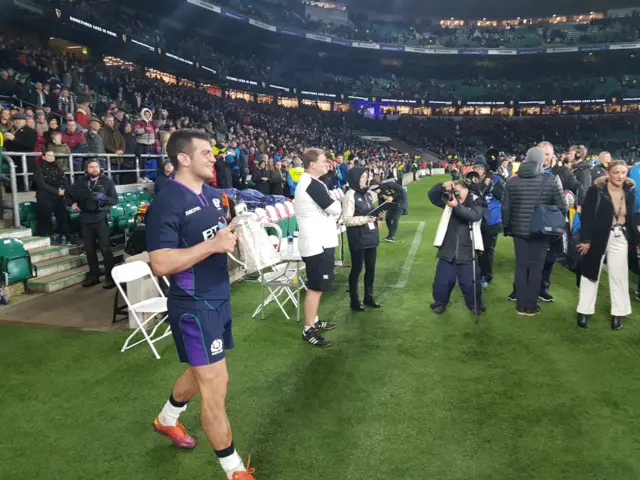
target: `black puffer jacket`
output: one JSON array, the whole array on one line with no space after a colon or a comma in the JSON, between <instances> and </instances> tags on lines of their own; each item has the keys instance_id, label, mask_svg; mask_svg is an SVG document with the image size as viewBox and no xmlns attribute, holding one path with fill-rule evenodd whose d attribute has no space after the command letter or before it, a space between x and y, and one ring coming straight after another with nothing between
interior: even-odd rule
<instances>
[{"instance_id":1,"label":"black puffer jacket","mask_svg":"<svg viewBox=\"0 0 640 480\"><path fill-rule=\"evenodd\" d=\"M536 204L556 205L565 216L567 211L560 180L554 175L544 173L541 162L528 161L522 163L516 176L511 178L507 181L503 200L503 223L506 235L525 238L529 238L531 220Z\"/></svg>"}]
</instances>

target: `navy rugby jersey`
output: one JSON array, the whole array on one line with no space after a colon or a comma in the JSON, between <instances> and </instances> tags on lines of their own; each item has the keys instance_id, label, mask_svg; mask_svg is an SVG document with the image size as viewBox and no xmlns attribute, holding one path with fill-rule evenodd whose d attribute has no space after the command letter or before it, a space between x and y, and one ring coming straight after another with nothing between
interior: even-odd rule
<instances>
[{"instance_id":1,"label":"navy rugby jersey","mask_svg":"<svg viewBox=\"0 0 640 480\"><path fill-rule=\"evenodd\" d=\"M188 187L171 178L159 193L150 206L146 216L147 247L149 252L162 249L188 248L214 237L217 231L225 226L224 215L220 195L209 185L203 185L202 192L198 195ZM213 254L186 271L172 275L169 298L179 301L216 300L230 299L230 283L226 254Z\"/></svg>"}]
</instances>

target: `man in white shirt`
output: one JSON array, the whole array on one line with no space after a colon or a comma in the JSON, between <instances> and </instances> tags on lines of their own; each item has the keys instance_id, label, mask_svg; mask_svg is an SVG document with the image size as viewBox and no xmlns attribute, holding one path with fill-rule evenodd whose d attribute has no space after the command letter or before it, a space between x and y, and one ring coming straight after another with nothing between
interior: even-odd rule
<instances>
[{"instance_id":1,"label":"man in white shirt","mask_svg":"<svg viewBox=\"0 0 640 480\"><path fill-rule=\"evenodd\" d=\"M307 277L307 291L304 304L305 325L301 340L317 346L328 346L332 344L318 334L318 330L329 330L335 328L336 324L319 320L318 311L322 293L330 289L334 276L335 250L338 245L338 236L336 223L341 213L340 203L332 199L326 186L319 178L327 173L328 167L324 152L319 149L312 148L305 151L302 158L304 172L301 176L295 191L296 217L299 228L299 250L306 267Z\"/></svg>"}]
</instances>

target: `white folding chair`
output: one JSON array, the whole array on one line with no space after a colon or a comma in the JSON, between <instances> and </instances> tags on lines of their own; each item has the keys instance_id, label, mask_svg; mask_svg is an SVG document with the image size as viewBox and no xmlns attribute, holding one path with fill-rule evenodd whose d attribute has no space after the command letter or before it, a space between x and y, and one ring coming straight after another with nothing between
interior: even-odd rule
<instances>
[{"instance_id":1,"label":"white folding chair","mask_svg":"<svg viewBox=\"0 0 640 480\"><path fill-rule=\"evenodd\" d=\"M275 205L275 206L277 213L280 219L285 219L290 217L290 215L282 202Z\"/></svg>"},{"instance_id":2,"label":"white folding chair","mask_svg":"<svg viewBox=\"0 0 640 480\"><path fill-rule=\"evenodd\" d=\"M276 223L281 219L278 217L278 213L275 207L271 205L266 205L265 208L266 213L267 217L271 222Z\"/></svg>"},{"instance_id":3,"label":"white folding chair","mask_svg":"<svg viewBox=\"0 0 640 480\"><path fill-rule=\"evenodd\" d=\"M121 352L134 347L144 342L148 343L156 358L161 359L154 345L155 343L171 334L171 329L169 325L164 332L156 337L156 332L168 318L167 311L167 300L149 266L147 263L140 261L135 262L127 263L114 267L111 274L114 281L121 295L127 304L128 310L133 316L138 326L134 331L126 340L121 350ZM150 298L133 304L130 301L122 286L124 284L145 278L150 277L157 291L159 296ZM155 319L158 315L165 314L162 318L149 332L146 326L151 320ZM140 332L144 338L134 343L130 344ZM138 314L150 314L149 318L143 321Z\"/></svg>"},{"instance_id":4,"label":"white folding chair","mask_svg":"<svg viewBox=\"0 0 640 480\"><path fill-rule=\"evenodd\" d=\"M263 294L260 298L264 298L257 307L252 316L253 319L265 309L270 303L275 301L287 320L290 318L283 306L290 300L297 308L296 297L291 287L296 276L296 269L290 267L290 263L283 263L273 267L272 271L261 273L258 280L261 284L261 288L268 290L268 295L265 299Z\"/></svg>"}]
</instances>

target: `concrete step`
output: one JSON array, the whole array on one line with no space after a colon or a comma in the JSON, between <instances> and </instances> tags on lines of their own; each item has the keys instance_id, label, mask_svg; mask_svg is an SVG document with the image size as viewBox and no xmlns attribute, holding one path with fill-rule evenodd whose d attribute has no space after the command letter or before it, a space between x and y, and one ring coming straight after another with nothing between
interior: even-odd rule
<instances>
[{"instance_id":1,"label":"concrete step","mask_svg":"<svg viewBox=\"0 0 640 480\"><path fill-rule=\"evenodd\" d=\"M61 272L71 270L87 264L86 256L82 254L83 255L67 255L45 260L35 263L37 270L37 274L39 278L49 276Z\"/></svg>"},{"instance_id":2,"label":"concrete step","mask_svg":"<svg viewBox=\"0 0 640 480\"><path fill-rule=\"evenodd\" d=\"M20 238L24 245L25 250L30 251L38 248L47 247L51 245L51 239L48 237L28 236Z\"/></svg>"},{"instance_id":3,"label":"concrete step","mask_svg":"<svg viewBox=\"0 0 640 480\"><path fill-rule=\"evenodd\" d=\"M29 250L30 255L31 257L32 263L37 264L44 261L66 256L71 254L69 246L51 245L49 246L36 248Z\"/></svg>"},{"instance_id":4,"label":"concrete step","mask_svg":"<svg viewBox=\"0 0 640 480\"><path fill-rule=\"evenodd\" d=\"M23 239L32 236L32 232L30 228L22 227L17 228L8 228L0 230L0 239L11 238L18 238Z\"/></svg>"},{"instance_id":5,"label":"concrete step","mask_svg":"<svg viewBox=\"0 0 640 480\"><path fill-rule=\"evenodd\" d=\"M88 272L88 268L84 265L73 269L60 272L51 275L39 277L29 280L27 284L29 289L34 292L43 293L51 293L79 284L83 282Z\"/></svg>"},{"instance_id":6,"label":"concrete step","mask_svg":"<svg viewBox=\"0 0 640 480\"><path fill-rule=\"evenodd\" d=\"M48 275L43 275L39 272L38 278L30 279L27 284L29 289L34 292L41 293L51 293L79 284L83 282L89 270L86 264L86 255L70 255L67 257L62 257L58 260L67 258L62 265L56 265L54 261L45 267L54 271L58 269L57 273L52 273ZM113 250L114 259L116 264L121 263L123 256L123 249L120 247ZM80 266L73 268L74 263L83 262ZM71 268L66 270L59 270L62 268ZM98 258L101 260L101 253ZM44 273L48 272L45 268Z\"/></svg>"}]
</instances>

